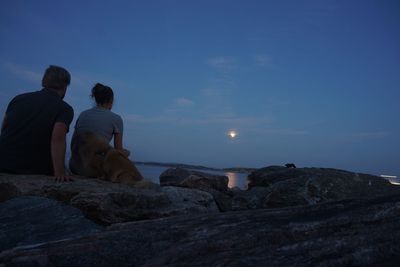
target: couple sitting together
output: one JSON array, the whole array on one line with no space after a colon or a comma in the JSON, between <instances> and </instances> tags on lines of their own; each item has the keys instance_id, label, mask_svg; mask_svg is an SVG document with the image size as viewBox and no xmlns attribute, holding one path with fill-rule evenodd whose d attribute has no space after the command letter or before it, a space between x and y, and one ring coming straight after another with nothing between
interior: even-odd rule
<instances>
[{"instance_id":1,"label":"couple sitting together","mask_svg":"<svg viewBox=\"0 0 400 267\"><path fill-rule=\"evenodd\" d=\"M70 83L70 74L65 69L55 66L50 66L44 75L42 81L43 90L16 96L9 104L1 127L0 144L0 172L27 174L40 174L53 175L59 181L68 181L72 178L65 171L65 165L66 135L73 118L73 108L63 101L67 88ZM78 175L101 178L115 182L128 183L134 183L142 179L142 177L132 162L128 159L130 152L123 148L123 122L120 116L111 111L115 95L110 87L97 83L92 90L92 95L96 103L95 107L82 112L77 120L71 143L71 156L69 163L71 172ZM115 146L108 145L113 138Z\"/></svg>"}]
</instances>

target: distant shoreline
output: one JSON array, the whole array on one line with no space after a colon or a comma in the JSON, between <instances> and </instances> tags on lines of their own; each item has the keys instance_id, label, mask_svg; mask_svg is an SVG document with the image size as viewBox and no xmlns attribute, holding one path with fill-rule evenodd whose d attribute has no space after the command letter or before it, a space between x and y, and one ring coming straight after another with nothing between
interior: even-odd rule
<instances>
[{"instance_id":1,"label":"distant shoreline","mask_svg":"<svg viewBox=\"0 0 400 267\"><path fill-rule=\"evenodd\" d=\"M164 167L177 168L182 168L198 170L213 171L226 172L245 173L249 173L258 169L254 168L245 168L241 167L223 168L222 169L207 167L199 165L193 165L177 163L169 163L151 162L147 162L135 161L137 162L133 162L137 165L147 165Z\"/></svg>"}]
</instances>

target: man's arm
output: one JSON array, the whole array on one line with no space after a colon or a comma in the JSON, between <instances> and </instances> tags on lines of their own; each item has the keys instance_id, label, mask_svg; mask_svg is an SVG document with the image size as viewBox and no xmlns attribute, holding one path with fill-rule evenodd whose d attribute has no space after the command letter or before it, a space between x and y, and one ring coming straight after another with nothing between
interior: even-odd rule
<instances>
[{"instance_id":1,"label":"man's arm","mask_svg":"<svg viewBox=\"0 0 400 267\"><path fill-rule=\"evenodd\" d=\"M66 141L66 135L68 130L67 125L61 122L56 122L53 128L52 136L51 141L51 152L53 164L55 180L60 181L69 181L72 179L65 174L65 163Z\"/></svg>"},{"instance_id":2,"label":"man's arm","mask_svg":"<svg viewBox=\"0 0 400 267\"><path fill-rule=\"evenodd\" d=\"M5 115L3 120L2 123L0 130L0 135L3 130L6 124L6 122L7 116Z\"/></svg>"}]
</instances>

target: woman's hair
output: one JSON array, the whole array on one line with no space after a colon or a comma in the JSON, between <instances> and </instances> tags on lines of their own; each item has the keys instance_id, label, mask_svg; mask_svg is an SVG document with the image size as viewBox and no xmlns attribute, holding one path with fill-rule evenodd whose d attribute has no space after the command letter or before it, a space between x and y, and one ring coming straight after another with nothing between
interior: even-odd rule
<instances>
[{"instance_id":1,"label":"woman's hair","mask_svg":"<svg viewBox=\"0 0 400 267\"><path fill-rule=\"evenodd\" d=\"M58 66L50 65L46 70L44 75L42 79L42 86L46 88L50 88L58 90L62 90L63 89L69 85L71 80L71 77L68 71L63 68Z\"/></svg>"},{"instance_id":2,"label":"woman's hair","mask_svg":"<svg viewBox=\"0 0 400 267\"><path fill-rule=\"evenodd\" d=\"M112 89L109 87L99 83L97 83L92 89L92 97L95 98L96 103L102 105L108 103L113 102L114 96Z\"/></svg>"}]
</instances>

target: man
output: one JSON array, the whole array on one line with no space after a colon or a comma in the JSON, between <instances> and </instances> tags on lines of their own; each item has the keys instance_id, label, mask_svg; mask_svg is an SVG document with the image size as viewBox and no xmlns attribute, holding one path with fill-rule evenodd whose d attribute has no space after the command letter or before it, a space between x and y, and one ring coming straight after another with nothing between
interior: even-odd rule
<instances>
[{"instance_id":1,"label":"man","mask_svg":"<svg viewBox=\"0 0 400 267\"><path fill-rule=\"evenodd\" d=\"M23 174L38 174L53 175L57 181L69 181L70 177L65 172L66 135L73 118L73 111L72 107L63 101L67 88L70 83L70 75L68 71L63 68L56 66L50 66L46 71L43 77L42 82L43 89L39 91L19 95L12 99L7 108L5 116L1 127L0 142L0 172Z\"/></svg>"}]
</instances>

